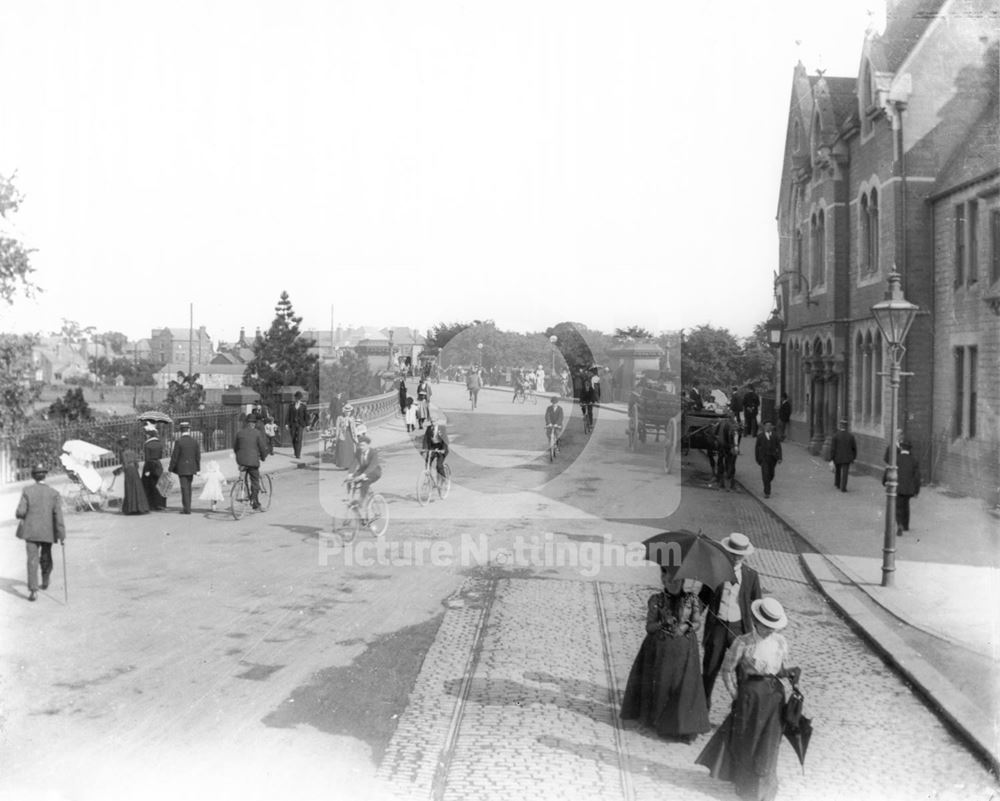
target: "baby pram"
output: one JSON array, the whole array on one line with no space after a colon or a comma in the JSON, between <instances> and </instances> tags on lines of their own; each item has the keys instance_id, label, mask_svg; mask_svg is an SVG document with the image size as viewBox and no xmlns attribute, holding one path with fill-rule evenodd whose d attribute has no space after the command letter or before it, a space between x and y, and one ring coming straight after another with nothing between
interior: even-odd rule
<instances>
[{"instance_id":1,"label":"baby pram","mask_svg":"<svg viewBox=\"0 0 1000 801\"><path fill-rule=\"evenodd\" d=\"M109 493L113 487L116 477L112 477L107 487L103 486L105 482L92 464L104 456L111 455L111 451L80 440L71 440L64 443L60 460L70 481L61 492L66 509L73 511L97 511L107 505Z\"/></svg>"}]
</instances>

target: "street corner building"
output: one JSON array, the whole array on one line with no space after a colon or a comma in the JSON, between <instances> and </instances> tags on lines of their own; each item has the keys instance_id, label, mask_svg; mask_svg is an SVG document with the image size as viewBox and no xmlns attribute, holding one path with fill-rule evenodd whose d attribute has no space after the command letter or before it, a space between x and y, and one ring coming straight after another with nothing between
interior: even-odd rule
<instances>
[{"instance_id":1,"label":"street corner building","mask_svg":"<svg viewBox=\"0 0 1000 801\"><path fill-rule=\"evenodd\" d=\"M998 143L998 32L995 0L889 0L884 30L866 32L856 76L810 75L800 62L792 78L777 218L780 249L774 284L776 310L784 327L779 358L779 391L787 391L792 407L790 438L820 454L844 417L858 440L858 465L880 471L890 430L889 353L871 309L886 296L890 273L898 272L906 299L920 307L905 342L898 424L912 444L927 480L997 504L1000 485L1000 151Z\"/></svg>"}]
</instances>

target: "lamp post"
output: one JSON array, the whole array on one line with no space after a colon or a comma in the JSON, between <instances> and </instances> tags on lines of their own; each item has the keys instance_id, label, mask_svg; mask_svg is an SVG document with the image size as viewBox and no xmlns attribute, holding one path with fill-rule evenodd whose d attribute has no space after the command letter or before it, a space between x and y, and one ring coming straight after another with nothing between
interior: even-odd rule
<instances>
[{"instance_id":1,"label":"lamp post","mask_svg":"<svg viewBox=\"0 0 1000 801\"><path fill-rule=\"evenodd\" d=\"M884 299L872 307L871 311L886 343L889 359L890 406L889 453L885 484L886 490L886 502L882 573L882 587L891 587L894 583L896 540L896 500L898 483L897 446L898 392L902 375L912 375L901 371L901 364L905 352L904 341L918 310L917 306L903 298L900 273L894 271L888 275L888 289Z\"/></svg>"},{"instance_id":2,"label":"lamp post","mask_svg":"<svg viewBox=\"0 0 1000 801\"><path fill-rule=\"evenodd\" d=\"M483 347L484 347L483 343L477 343L477 347L479 354L479 366L481 370L483 366Z\"/></svg>"},{"instance_id":3,"label":"lamp post","mask_svg":"<svg viewBox=\"0 0 1000 801\"><path fill-rule=\"evenodd\" d=\"M781 390L779 379L782 341L785 324L776 305L772 310L771 314L765 325L768 336L768 344L774 354L774 376L773 380L775 403L774 409L777 417L780 402ZM779 431L783 431L783 425L779 423Z\"/></svg>"},{"instance_id":4,"label":"lamp post","mask_svg":"<svg viewBox=\"0 0 1000 801\"><path fill-rule=\"evenodd\" d=\"M555 373L555 360L556 344L558 340L557 336L553 334L548 338L552 346L551 359L551 368L550 372L554 377Z\"/></svg>"}]
</instances>

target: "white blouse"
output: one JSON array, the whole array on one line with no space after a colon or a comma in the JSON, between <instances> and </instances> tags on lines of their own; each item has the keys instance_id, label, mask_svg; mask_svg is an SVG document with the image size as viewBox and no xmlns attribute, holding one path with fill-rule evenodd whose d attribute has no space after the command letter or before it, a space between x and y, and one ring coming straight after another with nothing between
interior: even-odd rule
<instances>
[{"instance_id":1,"label":"white blouse","mask_svg":"<svg viewBox=\"0 0 1000 801\"><path fill-rule=\"evenodd\" d=\"M789 653L788 641L780 633L773 633L766 637L762 637L754 630L735 639L726 654L721 670L724 683L731 694L735 697L737 689L736 673L738 667L742 667L745 673L752 675L777 676L787 662Z\"/></svg>"}]
</instances>

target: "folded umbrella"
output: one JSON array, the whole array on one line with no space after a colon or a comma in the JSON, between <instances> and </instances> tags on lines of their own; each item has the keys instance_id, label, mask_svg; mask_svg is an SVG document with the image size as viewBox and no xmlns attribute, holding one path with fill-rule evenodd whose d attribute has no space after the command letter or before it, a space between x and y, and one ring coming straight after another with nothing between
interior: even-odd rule
<instances>
[{"instance_id":1,"label":"folded umbrella","mask_svg":"<svg viewBox=\"0 0 1000 801\"><path fill-rule=\"evenodd\" d=\"M811 719L802 714L804 700L801 693L797 687L794 688L785 708L783 733L797 755L804 772L804 759L813 730Z\"/></svg>"},{"instance_id":2,"label":"folded umbrella","mask_svg":"<svg viewBox=\"0 0 1000 801\"><path fill-rule=\"evenodd\" d=\"M673 580L690 579L697 580L710 587L715 587L726 581L735 581L735 575L730 556L720 544L700 533L696 534L686 530L666 531L644 540L647 560L655 562L663 567L674 568Z\"/></svg>"}]
</instances>

